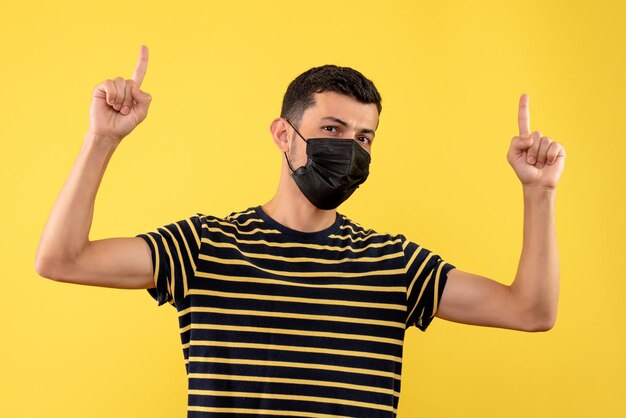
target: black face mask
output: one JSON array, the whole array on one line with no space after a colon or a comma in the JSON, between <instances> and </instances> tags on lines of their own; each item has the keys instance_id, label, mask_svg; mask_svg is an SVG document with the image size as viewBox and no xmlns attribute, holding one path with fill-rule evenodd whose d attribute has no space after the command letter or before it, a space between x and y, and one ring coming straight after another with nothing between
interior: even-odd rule
<instances>
[{"instance_id":1,"label":"black face mask","mask_svg":"<svg viewBox=\"0 0 626 418\"><path fill-rule=\"evenodd\" d=\"M306 165L295 170L291 166L286 154L287 163L292 172L292 177L301 191L313 205L320 209L328 210L337 208L343 202L366 180L369 174L370 155L354 140L331 138L315 138L305 139L291 123L287 121L307 144L306 151L308 159Z\"/></svg>"}]
</instances>

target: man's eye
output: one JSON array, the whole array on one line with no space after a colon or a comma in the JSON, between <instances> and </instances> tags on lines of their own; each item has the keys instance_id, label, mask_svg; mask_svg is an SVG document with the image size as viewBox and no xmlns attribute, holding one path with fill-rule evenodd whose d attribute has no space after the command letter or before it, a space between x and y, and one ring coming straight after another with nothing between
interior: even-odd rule
<instances>
[{"instance_id":1,"label":"man's eye","mask_svg":"<svg viewBox=\"0 0 626 418\"><path fill-rule=\"evenodd\" d=\"M326 128L330 128L331 131L331 133L334 128L336 131L336 127L332 126L323 126L322 129L327 130L329 130Z\"/></svg>"},{"instance_id":2,"label":"man's eye","mask_svg":"<svg viewBox=\"0 0 626 418\"><path fill-rule=\"evenodd\" d=\"M357 138L358 141L369 144L370 142L369 138L362 136L361 136Z\"/></svg>"}]
</instances>

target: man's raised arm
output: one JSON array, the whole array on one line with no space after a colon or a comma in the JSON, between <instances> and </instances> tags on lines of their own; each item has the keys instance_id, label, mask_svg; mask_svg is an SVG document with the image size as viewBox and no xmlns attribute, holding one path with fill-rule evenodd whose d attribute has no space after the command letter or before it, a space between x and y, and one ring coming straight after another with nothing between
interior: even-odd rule
<instances>
[{"instance_id":1,"label":"man's raised arm","mask_svg":"<svg viewBox=\"0 0 626 418\"><path fill-rule=\"evenodd\" d=\"M512 139L507 158L522 184L524 204L523 246L516 276L512 284L508 286L482 276L454 269L450 270L436 316L451 321L475 325L489 326L528 331L545 331L551 329L556 321L560 276L556 232L555 211L556 187L564 166L565 150L562 145L538 131L530 132L529 99L525 93L520 99L518 114L519 134Z\"/></svg>"},{"instance_id":2,"label":"man's raised arm","mask_svg":"<svg viewBox=\"0 0 626 418\"><path fill-rule=\"evenodd\" d=\"M35 270L43 277L65 282L120 288L154 288L150 251L146 243L138 237L108 239L89 241L89 233L92 221L96 194L109 161L121 140L146 118L151 99L151 95L139 90L146 72L148 57L148 48L142 45L136 67L130 79L117 78L107 80L96 86L93 92L90 114L90 127L84 139L78 156L63 187L52 209L40 240L35 259Z\"/></svg>"}]
</instances>

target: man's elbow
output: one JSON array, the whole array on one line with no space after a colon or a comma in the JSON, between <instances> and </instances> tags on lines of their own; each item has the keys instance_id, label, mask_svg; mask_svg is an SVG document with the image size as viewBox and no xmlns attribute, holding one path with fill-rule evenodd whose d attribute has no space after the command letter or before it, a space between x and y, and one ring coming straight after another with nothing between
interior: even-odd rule
<instances>
[{"instance_id":1,"label":"man's elbow","mask_svg":"<svg viewBox=\"0 0 626 418\"><path fill-rule=\"evenodd\" d=\"M551 330L555 326L556 320L556 314L552 315L545 315L538 317L533 321L530 324L525 330L531 332L545 332Z\"/></svg>"},{"instance_id":2,"label":"man's elbow","mask_svg":"<svg viewBox=\"0 0 626 418\"><path fill-rule=\"evenodd\" d=\"M34 265L35 271L38 275L44 278L53 280L58 281L62 281L60 271L58 267L58 263L52 261L43 257L36 257Z\"/></svg>"}]
</instances>

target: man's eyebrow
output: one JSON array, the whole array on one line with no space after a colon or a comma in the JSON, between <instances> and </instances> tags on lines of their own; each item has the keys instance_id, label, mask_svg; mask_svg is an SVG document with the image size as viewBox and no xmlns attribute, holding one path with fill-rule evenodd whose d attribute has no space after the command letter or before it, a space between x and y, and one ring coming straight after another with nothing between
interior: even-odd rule
<instances>
[{"instance_id":1,"label":"man's eyebrow","mask_svg":"<svg viewBox=\"0 0 626 418\"><path fill-rule=\"evenodd\" d=\"M348 127L348 123L338 118L332 116L328 116L321 119L323 120L327 120L335 122L345 127ZM371 135L375 136L375 131L370 129L369 129L364 128L360 129L360 132L373 134Z\"/></svg>"}]
</instances>

